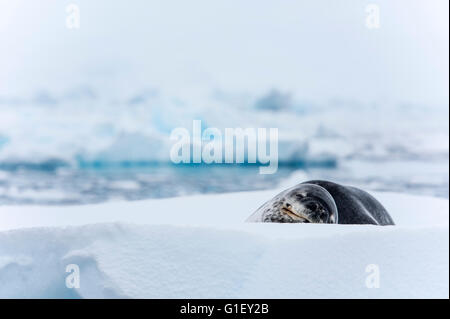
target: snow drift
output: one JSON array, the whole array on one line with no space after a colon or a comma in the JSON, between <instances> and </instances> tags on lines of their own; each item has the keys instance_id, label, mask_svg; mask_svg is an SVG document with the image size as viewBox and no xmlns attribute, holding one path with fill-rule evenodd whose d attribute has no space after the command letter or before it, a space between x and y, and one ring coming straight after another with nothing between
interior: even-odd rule
<instances>
[{"instance_id":1,"label":"snow drift","mask_svg":"<svg viewBox=\"0 0 450 319\"><path fill-rule=\"evenodd\" d=\"M276 191L267 191L132 202L124 202L74 207L0 207L0 297L88 298L353 298L448 298L449 267L448 248L448 200L383 193L374 194L389 210L397 225L388 227L344 225L286 224L247 224L243 222L250 213ZM80 288L70 289L65 286L66 268L71 263L80 267ZM369 264L379 268L379 288L367 288L366 281L370 273Z\"/></svg>"}]
</instances>

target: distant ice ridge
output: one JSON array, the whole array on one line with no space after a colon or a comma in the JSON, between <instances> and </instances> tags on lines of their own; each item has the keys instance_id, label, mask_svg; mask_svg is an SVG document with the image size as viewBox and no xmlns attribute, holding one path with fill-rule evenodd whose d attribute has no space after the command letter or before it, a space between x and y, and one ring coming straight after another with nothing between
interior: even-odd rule
<instances>
[{"instance_id":1,"label":"distant ice ridge","mask_svg":"<svg viewBox=\"0 0 450 319\"><path fill-rule=\"evenodd\" d=\"M257 207L279 191L271 191L199 196L169 199L68 207L22 206L0 207L0 298L449 298L448 200L391 193L373 193L386 207L396 222L396 226L292 224L262 224L244 223L245 218ZM80 268L80 288L66 288L66 266L75 264ZM374 268L378 269L378 285L367 284ZM172 208L170 214L160 214L168 208Z\"/></svg>"},{"instance_id":2,"label":"distant ice ridge","mask_svg":"<svg viewBox=\"0 0 450 319\"><path fill-rule=\"evenodd\" d=\"M26 167L41 169L62 166L126 165L170 162L169 152L173 142L169 138L171 130L176 127L192 128L192 120L201 120L204 127L231 128L264 128L277 127L279 131L279 165L307 165L332 166L341 160L352 159L377 160L416 159L429 161L448 158L448 124L441 110L426 106L400 105L370 105L338 100L320 104L301 100L288 93L274 90L262 95L250 94L234 94L217 91L210 93L183 96L151 89L144 89L122 97L104 96L88 85L56 95L46 91L39 92L30 98L0 97L0 168L7 169Z\"/></svg>"}]
</instances>

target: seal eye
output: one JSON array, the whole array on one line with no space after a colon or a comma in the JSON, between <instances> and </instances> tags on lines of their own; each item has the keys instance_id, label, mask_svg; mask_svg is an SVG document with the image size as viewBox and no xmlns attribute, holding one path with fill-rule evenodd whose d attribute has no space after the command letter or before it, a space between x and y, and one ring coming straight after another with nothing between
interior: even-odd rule
<instances>
[{"instance_id":1,"label":"seal eye","mask_svg":"<svg viewBox=\"0 0 450 319\"><path fill-rule=\"evenodd\" d=\"M318 210L319 207L317 203L313 202L309 203L305 206L309 209L314 212Z\"/></svg>"},{"instance_id":2,"label":"seal eye","mask_svg":"<svg viewBox=\"0 0 450 319\"><path fill-rule=\"evenodd\" d=\"M322 220L325 219L326 215L323 211L321 214L320 212L320 217Z\"/></svg>"},{"instance_id":3,"label":"seal eye","mask_svg":"<svg viewBox=\"0 0 450 319\"><path fill-rule=\"evenodd\" d=\"M286 208L290 209L292 207L291 204L287 203L285 204Z\"/></svg>"}]
</instances>

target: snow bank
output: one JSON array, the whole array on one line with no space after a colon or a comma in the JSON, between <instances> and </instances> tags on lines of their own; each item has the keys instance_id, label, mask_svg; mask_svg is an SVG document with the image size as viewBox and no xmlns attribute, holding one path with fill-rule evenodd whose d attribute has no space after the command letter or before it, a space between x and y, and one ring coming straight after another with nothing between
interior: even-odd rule
<instances>
[{"instance_id":1,"label":"snow bank","mask_svg":"<svg viewBox=\"0 0 450 319\"><path fill-rule=\"evenodd\" d=\"M257 298L323 298L394 298L449 298L448 200L387 193L374 194L390 211L397 225L389 227L340 225L282 224L247 224L243 222L251 212L278 191L265 191L232 194L197 196L169 199L70 207L0 207L0 297L40 297L87 298L91 297L172 298ZM65 286L66 268L71 263L80 267L80 289L70 289ZM369 265L375 265L379 271L379 288L368 288L365 281L374 273L365 271Z\"/></svg>"}]
</instances>

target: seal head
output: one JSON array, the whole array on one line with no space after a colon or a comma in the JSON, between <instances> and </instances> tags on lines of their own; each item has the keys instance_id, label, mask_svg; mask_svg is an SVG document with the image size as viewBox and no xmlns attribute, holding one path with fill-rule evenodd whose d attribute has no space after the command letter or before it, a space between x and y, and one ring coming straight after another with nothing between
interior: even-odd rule
<instances>
[{"instance_id":1,"label":"seal head","mask_svg":"<svg viewBox=\"0 0 450 319\"><path fill-rule=\"evenodd\" d=\"M338 211L335 202L333 198L326 189L318 185L310 184L300 184L281 193L258 209L253 215L249 217L248 221L287 223L338 223Z\"/></svg>"}]
</instances>

